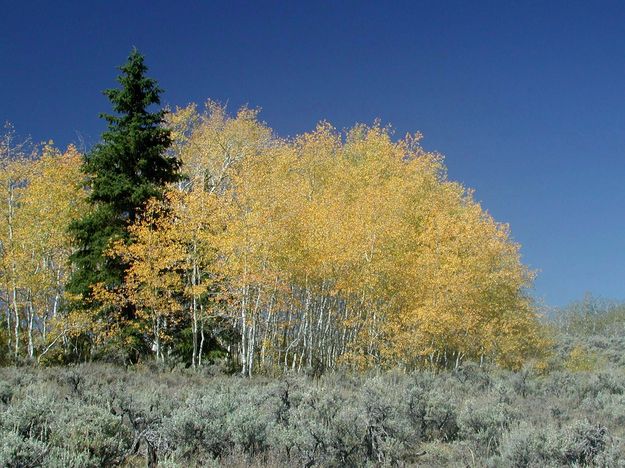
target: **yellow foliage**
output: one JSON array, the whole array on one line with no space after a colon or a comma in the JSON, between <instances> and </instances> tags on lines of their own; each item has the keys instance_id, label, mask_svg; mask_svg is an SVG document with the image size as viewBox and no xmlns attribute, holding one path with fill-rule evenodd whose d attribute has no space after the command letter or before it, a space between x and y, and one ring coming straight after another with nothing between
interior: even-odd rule
<instances>
[{"instance_id":1,"label":"yellow foliage","mask_svg":"<svg viewBox=\"0 0 625 468\"><path fill-rule=\"evenodd\" d=\"M35 346L45 345L55 337L49 334L48 322L57 322L62 301L64 284L68 273L68 259L72 249L67 227L85 208L85 194L82 186L81 157L72 145L63 154L50 143L44 145L40 154L34 153L29 157L22 153L11 151L8 135L2 142L2 153L0 157L0 211L2 218L0 225L0 289L10 301L14 333L12 346L16 355L20 352L20 340L19 327L25 324L27 328L29 358L34 356Z\"/></svg>"},{"instance_id":2,"label":"yellow foliage","mask_svg":"<svg viewBox=\"0 0 625 468\"><path fill-rule=\"evenodd\" d=\"M577 345L570 352L565 364L567 369L573 372L588 372L597 370L601 368L605 365L605 359L604 359L596 353L590 351L582 345Z\"/></svg>"},{"instance_id":3,"label":"yellow foliage","mask_svg":"<svg viewBox=\"0 0 625 468\"><path fill-rule=\"evenodd\" d=\"M243 108L235 118L228 117L224 108L210 102L204 115L192 107L180 110L171 120L183 123L178 151L189 181L180 188L199 199L203 191L214 197L210 201L213 225L209 242L215 249L213 266L228 282L234 302L230 310L252 347L257 335L283 340L271 348L287 365L305 355L312 366L313 354L330 365L340 356L353 362L403 366L444 365L463 359L491 359L507 367L518 368L527 358L540 356L547 347L527 292L534 275L520 262L519 245L511 241L508 226L496 223L463 186L448 180L442 157L422 150L419 133L393 142L389 129L379 126L357 125L343 135L325 122L312 131L292 140L278 140L257 118L257 112ZM323 349L332 340L333 352Z\"/></svg>"}]
</instances>

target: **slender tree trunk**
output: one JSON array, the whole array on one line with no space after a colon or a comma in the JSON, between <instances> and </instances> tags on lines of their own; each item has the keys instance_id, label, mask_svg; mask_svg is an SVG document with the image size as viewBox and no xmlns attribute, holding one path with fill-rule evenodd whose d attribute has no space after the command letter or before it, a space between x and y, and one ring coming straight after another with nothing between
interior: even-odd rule
<instances>
[{"instance_id":1,"label":"slender tree trunk","mask_svg":"<svg viewBox=\"0 0 625 468\"><path fill-rule=\"evenodd\" d=\"M7 352L10 354L12 350L11 315L11 310L9 306L10 302L8 288L6 290L6 301L7 307L5 311L6 318L7 338L8 336L7 343Z\"/></svg>"},{"instance_id":2,"label":"slender tree trunk","mask_svg":"<svg viewBox=\"0 0 625 468\"><path fill-rule=\"evenodd\" d=\"M250 338L249 337L248 351L249 355L248 360L248 377L252 377L252 373L253 369L254 361L255 337L256 333L256 314L253 314L251 327L249 328Z\"/></svg>"},{"instance_id":3,"label":"slender tree trunk","mask_svg":"<svg viewBox=\"0 0 625 468\"><path fill-rule=\"evenodd\" d=\"M193 344L192 361L192 367L196 368L197 364L198 348L198 327L197 304L197 298L195 289L198 284L198 278L197 253L197 243L194 241L193 248L192 280L193 293L192 294L192 340Z\"/></svg>"},{"instance_id":4,"label":"slender tree trunk","mask_svg":"<svg viewBox=\"0 0 625 468\"><path fill-rule=\"evenodd\" d=\"M160 322L158 317L157 316L154 320L153 330L154 334L155 351L156 355L156 361L158 362L160 358L161 354L160 330Z\"/></svg>"},{"instance_id":5,"label":"slender tree trunk","mask_svg":"<svg viewBox=\"0 0 625 468\"><path fill-rule=\"evenodd\" d=\"M28 308L28 355L31 360L34 356L33 330L34 312L32 300L32 295L29 299Z\"/></svg>"},{"instance_id":6,"label":"slender tree trunk","mask_svg":"<svg viewBox=\"0 0 625 468\"><path fill-rule=\"evenodd\" d=\"M463 353L459 352L457 352L457 355L455 365L455 370L457 370L459 368L462 361Z\"/></svg>"},{"instance_id":7,"label":"slender tree trunk","mask_svg":"<svg viewBox=\"0 0 625 468\"><path fill-rule=\"evenodd\" d=\"M17 291L14 282L12 293L12 306L14 313L14 337L15 341L14 346L14 356L17 358L19 351L19 311L17 301Z\"/></svg>"},{"instance_id":8,"label":"slender tree trunk","mask_svg":"<svg viewBox=\"0 0 625 468\"><path fill-rule=\"evenodd\" d=\"M194 293L191 306L192 310L192 342L193 346L192 353L192 368L196 368L196 361L198 353L198 328L196 304L196 298Z\"/></svg>"},{"instance_id":9,"label":"slender tree trunk","mask_svg":"<svg viewBox=\"0 0 625 468\"><path fill-rule=\"evenodd\" d=\"M241 370L242 375L246 376L247 370L247 323L246 306L247 286L244 286L242 291L241 310L241 347L240 356L242 369Z\"/></svg>"},{"instance_id":10,"label":"slender tree trunk","mask_svg":"<svg viewBox=\"0 0 625 468\"><path fill-rule=\"evenodd\" d=\"M254 357L256 342L255 344L256 336L257 318L258 312L260 305L260 301L262 292L262 288L258 286L258 290L257 297L252 310L250 311L251 315L251 324L247 328L248 337L247 342L247 373L248 377L252 376L254 361Z\"/></svg>"},{"instance_id":11,"label":"slender tree trunk","mask_svg":"<svg viewBox=\"0 0 625 468\"><path fill-rule=\"evenodd\" d=\"M203 348L205 340L204 318L203 315L203 308L204 307L200 306L200 312L202 316L201 320L200 321L200 330L201 338L198 351L198 356L197 358L198 366L202 366L202 360Z\"/></svg>"},{"instance_id":12,"label":"slender tree trunk","mask_svg":"<svg viewBox=\"0 0 625 468\"><path fill-rule=\"evenodd\" d=\"M57 286L55 292L55 296L53 302L52 314L52 318L56 318L56 316L58 312L58 305L59 307L61 285L60 281L61 281L60 277L61 275L59 270L57 273Z\"/></svg>"}]
</instances>

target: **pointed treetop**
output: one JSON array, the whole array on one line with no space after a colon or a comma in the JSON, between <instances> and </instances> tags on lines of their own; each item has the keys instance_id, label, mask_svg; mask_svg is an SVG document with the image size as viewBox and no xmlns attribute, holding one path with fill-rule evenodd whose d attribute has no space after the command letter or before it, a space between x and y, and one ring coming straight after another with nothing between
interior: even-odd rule
<instances>
[{"instance_id":1,"label":"pointed treetop","mask_svg":"<svg viewBox=\"0 0 625 468\"><path fill-rule=\"evenodd\" d=\"M147 108L153 104L160 105L160 93L164 92L157 84L156 80L145 76L148 69L144 62L144 57L134 46L126 63L117 68L123 73L117 77L117 81L121 84L121 88L114 88L108 89L103 92L111 101L114 111L120 114L124 114L131 118L138 114L143 115L147 112ZM110 122L118 121L117 118L103 114L102 116Z\"/></svg>"}]
</instances>

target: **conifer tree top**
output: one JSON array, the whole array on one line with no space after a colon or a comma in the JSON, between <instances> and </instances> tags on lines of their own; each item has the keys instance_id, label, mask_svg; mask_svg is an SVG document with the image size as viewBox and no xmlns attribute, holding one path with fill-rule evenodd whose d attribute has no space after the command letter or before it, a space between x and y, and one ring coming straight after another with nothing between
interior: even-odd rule
<instances>
[{"instance_id":1,"label":"conifer tree top","mask_svg":"<svg viewBox=\"0 0 625 468\"><path fill-rule=\"evenodd\" d=\"M167 155L166 151L171 143L170 131L162 126L164 114L162 110L150 112L149 106L160 104L160 96L161 90L154 79L146 77L147 68L143 56L134 48L126 63L120 67L122 74L116 79L122 86L104 91L117 115L101 114L108 123L108 130L102 134L102 142L95 147L87 157L84 169L86 173L91 175L92 189L90 198L93 203L101 202L111 205L116 213L125 213L132 221L136 212L150 197L159 196L164 185L177 180L178 161Z\"/></svg>"},{"instance_id":2,"label":"conifer tree top","mask_svg":"<svg viewBox=\"0 0 625 468\"><path fill-rule=\"evenodd\" d=\"M70 229L74 237L76 250L71 259L74 265L74 272L67 289L80 294L88 294L94 284L121 285L126 265L119 259L106 258L105 252L111 241L119 238L128 240L127 226L136 220L150 198L161 196L166 185L178 179L179 161L167 152L171 142L170 130L164 126L164 110L149 111L150 106L160 104L160 89L155 80L146 76L147 69L143 56L134 48L126 63L120 67L121 73L117 80L121 86L103 91L110 101L115 115L101 114L108 124L108 128L102 135L101 141L85 156L82 169L87 176L89 191L88 201L92 209L82 218L73 223Z\"/></svg>"},{"instance_id":3,"label":"conifer tree top","mask_svg":"<svg viewBox=\"0 0 625 468\"><path fill-rule=\"evenodd\" d=\"M140 54L136 48L133 48L127 62L118 68L123 73L116 79L121 85L121 89L115 88L105 90L104 93L110 100L114 111L128 118L136 117L137 115L144 116L148 113L147 108L153 104L160 104L160 94L164 91L157 86L156 80L146 77L147 67L144 62L144 57ZM121 118L105 114L100 115L112 123L119 123ZM154 115L162 116L162 111Z\"/></svg>"}]
</instances>

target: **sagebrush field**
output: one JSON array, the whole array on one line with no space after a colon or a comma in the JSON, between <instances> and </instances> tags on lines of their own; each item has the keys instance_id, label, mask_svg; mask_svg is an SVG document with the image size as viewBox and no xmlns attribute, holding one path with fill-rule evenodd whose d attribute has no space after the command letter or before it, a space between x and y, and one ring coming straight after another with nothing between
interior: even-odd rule
<instances>
[{"instance_id":1,"label":"sagebrush field","mask_svg":"<svg viewBox=\"0 0 625 468\"><path fill-rule=\"evenodd\" d=\"M459 466L528 467L567 466L622 466L625 459L625 338L622 306L591 317L568 310L559 327L552 325L560 343L547 371L527 367L515 372L468 363L453 371L381 372L357 373L336 371L320 376L297 373L249 378L225 375L219 362L196 370L179 366L169 368L153 362L128 368L104 364L87 364L58 368L0 368L0 466L102 467L107 466L251 466Z\"/></svg>"}]
</instances>

